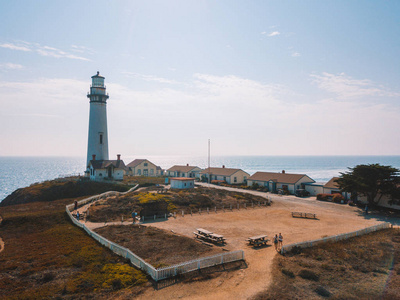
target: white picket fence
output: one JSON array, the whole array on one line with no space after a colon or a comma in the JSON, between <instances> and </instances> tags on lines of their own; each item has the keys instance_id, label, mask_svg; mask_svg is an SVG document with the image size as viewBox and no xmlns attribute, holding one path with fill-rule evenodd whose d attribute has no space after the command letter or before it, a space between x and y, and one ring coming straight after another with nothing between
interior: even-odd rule
<instances>
[{"instance_id":1,"label":"white picket fence","mask_svg":"<svg viewBox=\"0 0 400 300\"><path fill-rule=\"evenodd\" d=\"M239 250L235 251L197 259L167 267L156 269L150 264L146 262L141 258L133 253L128 249L110 241L94 232L78 221L72 216L71 211L74 207L74 203L66 206L66 212L75 225L85 230L87 234L104 246L108 248L118 255L123 257L129 259L134 266L142 270L152 277L156 281L197 270L236 261L244 260L244 250ZM111 191L84 199L78 202L78 206L82 206L95 201L106 198L109 196L119 195L128 193L136 189L139 186L137 185L128 191L123 193Z\"/></svg>"},{"instance_id":2,"label":"white picket fence","mask_svg":"<svg viewBox=\"0 0 400 300\"><path fill-rule=\"evenodd\" d=\"M281 250L281 254L287 253L287 252L291 251L294 247L307 248L320 244L328 242L335 242L348 239L354 237L363 235L384 229L390 228L392 225L387 222L380 224L355 231L332 236L314 240L296 243L286 245L282 246Z\"/></svg>"}]
</instances>

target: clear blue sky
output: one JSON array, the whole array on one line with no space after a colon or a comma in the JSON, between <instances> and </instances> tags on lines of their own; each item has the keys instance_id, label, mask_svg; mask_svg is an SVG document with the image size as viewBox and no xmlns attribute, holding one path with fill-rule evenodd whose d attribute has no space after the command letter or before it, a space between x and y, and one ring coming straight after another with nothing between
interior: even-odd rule
<instances>
[{"instance_id":1,"label":"clear blue sky","mask_svg":"<svg viewBox=\"0 0 400 300\"><path fill-rule=\"evenodd\" d=\"M400 123L400 1L394 1L161 1L0 1L0 128L0 155L31 155L86 156L89 104L87 97L92 76L98 71L105 77L110 98L108 102L108 119L110 156L120 153L124 156L167 155L207 155L207 139L211 138L214 155L400 155L400 142L398 130Z\"/></svg>"}]
</instances>

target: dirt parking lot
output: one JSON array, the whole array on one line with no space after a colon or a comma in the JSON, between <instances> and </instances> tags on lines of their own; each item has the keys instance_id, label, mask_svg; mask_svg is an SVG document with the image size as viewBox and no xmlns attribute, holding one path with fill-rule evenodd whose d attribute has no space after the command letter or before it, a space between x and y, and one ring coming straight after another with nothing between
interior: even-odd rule
<instances>
[{"instance_id":1,"label":"dirt parking lot","mask_svg":"<svg viewBox=\"0 0 400 300\"><path fill-rule=\"evenodd\" d=\"M247 245L246 238L257 235L267 234L271 240L276 233L282 233L284 240L284 244L314 239L353 231L380 223L383 221L370 217L366 218L357 207L317 201L313 198L279 197L274 195L272 206L267 207L242 209L231 212L213 212L190 216L172 218L164 222L147 223L148 226L153 226L177 233L192 238L196 228L203 228L218 234L224 235L227 241L225 248L229 250L241 249L245 251L245 257L247 264L247 268L232 272L227 272L214 279L205 281L177 284L158 290L150 290L141 295L140 299L175 299L179 298L202 299L246 299L267 288L271 279L271 266L273 257L277 254L271 242L269 247L255 249ZM294 218L290 215L292 211L316 213L318 220ZM253 192L265 196L268 194L257 192Z\"/></svg>"}]
</instances>

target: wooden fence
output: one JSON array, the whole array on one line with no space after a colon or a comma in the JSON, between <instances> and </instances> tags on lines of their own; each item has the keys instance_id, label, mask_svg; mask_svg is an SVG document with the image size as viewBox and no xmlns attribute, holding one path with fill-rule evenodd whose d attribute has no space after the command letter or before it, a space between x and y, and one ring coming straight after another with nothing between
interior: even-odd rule
<instances>
[{"instance_id":1,"label":"wooden fence","mask_svg":"<svg viewBox=\"0 0 400 300\"><path fill-rule=\"evenodd\" d=\"M306 248L314 246L322 243L331 242L335 242L348 239L354 237L363 235L384 229L390 228L392 225L386 222L381 224L380 224L355 231L349 233L345 233L328 237L323 238L314 240L290 244L282 246L281 251L281 255L290 251L295 247Z\"/></svg>"},{"instance_id":2,"label":"wooden fence","mask_svg":"<svg viewBox=\"0 0 400 300\"><path fill-rule=\"evenodd\" d=\"M72 222L77 226L85 230L87 234L104 246L108 248L118 255L123 257L129 259L134 266L142 270L152 277L156 281L176 276L176 275L185 273L226 263L237 261L244 260L244 251L240 250L216 255L197 259L182 263L158 269L155 268L150 264L146 262L141 258L133 253L128 249L110 241L89 229L85 225L74 218L71 213L74 207L74 203L66 206L66 211ZM139 186L137 185L128 191L123 193L111 191L84 199L78 202L78 206L82 206L92 202L112 196L128 193L136 189Z\"/></svg>"}]
</instances>

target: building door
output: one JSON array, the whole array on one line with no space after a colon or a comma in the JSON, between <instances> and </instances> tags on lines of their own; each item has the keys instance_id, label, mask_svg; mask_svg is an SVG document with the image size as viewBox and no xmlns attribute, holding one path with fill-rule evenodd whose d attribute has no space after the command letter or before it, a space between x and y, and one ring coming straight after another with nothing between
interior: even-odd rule
<instances>
[{"instance_id":1,"label":"building door","mask_svg":"<svg viewBox=\"0 0 400 300\"><path fill-rule=\"evenodd\" d=\"M112 168L110 168L112 167L108 168L108 177L111 178L112 178Z\"/></svg>"}]
</instances>

